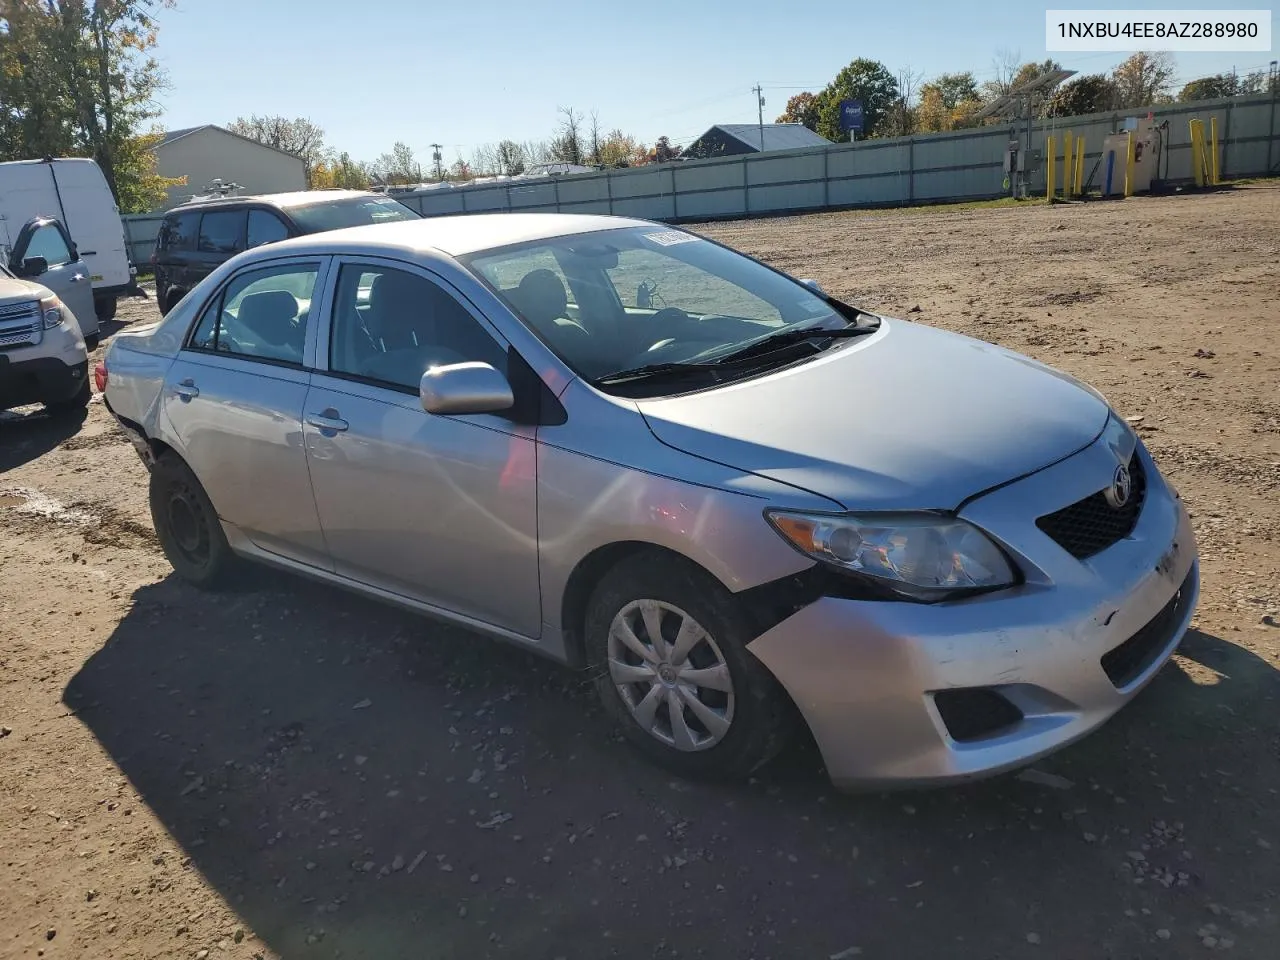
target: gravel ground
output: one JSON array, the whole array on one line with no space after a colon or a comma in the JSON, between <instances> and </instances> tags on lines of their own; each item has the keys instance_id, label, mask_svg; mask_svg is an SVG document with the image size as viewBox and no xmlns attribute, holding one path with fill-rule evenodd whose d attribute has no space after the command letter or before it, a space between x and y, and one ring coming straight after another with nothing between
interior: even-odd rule
<instances>
[{"instance_id":1,"label":"gravel ground","mask_svg":"<svg viewBox=\"0 0 1280 960\"><path fill-rule=\"evenodd\" d=\"M1280 680L1280 184L1266 183L1210 195L1020 209L825 215L698 227L850 300L1009 345L1093 381L1130 418L1192 508L1204 557L1204 594L1197 621L1175 663L1104 730L1021 775L930 793L840 796L827 785L813 746L801 742L755 782L718 787L674 781L627 751L603 721L582 678L513 649L294 579L264 572L251 590L206 596L173 579L150 531L144 469L98 402L82 423L56 425L37 413L0 420L0 957L431 957L1022 958L1275 957L1280 904ZM123 324L155 316L151 300L122 306Z\"/></svg>"}]
</instances>

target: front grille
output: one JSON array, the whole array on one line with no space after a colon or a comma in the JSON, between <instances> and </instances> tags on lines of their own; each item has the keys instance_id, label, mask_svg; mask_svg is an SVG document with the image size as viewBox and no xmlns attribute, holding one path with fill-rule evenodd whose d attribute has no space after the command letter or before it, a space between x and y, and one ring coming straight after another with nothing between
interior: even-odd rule
<instances>
[{"instance_id":1,"label":"front grille","mask_svg":"<svg viewBox=\"0 0 1280 960\"><path fill-rule=\"evenodd\" d=\"M39 303L35 301L0 306L0 349L39 343L43 335L43 325L41 321Z\"/></svg>"},{"instance_id":2,"label":"front grille","mask_svg":"<svg viewBox=\"0 0 1280 960\"><path fill-rule=\"evenodd\" d=\"M1104 670L1115 687L1121 689L1133 682L1146 671L1165 648L1181 621L1192 592L1191 578L1196 574L1194 568L1175 594L1156 616L1127 640L1104 655L1100 661Z\"/></svg>"},{"instance_id":3,"label":"front grille","mask_svg":"<svg viewBox=\"0 0 1280 960\"><path fill-rule=\"evenodd\" d=\"M1135 454L1129 463L1132 486L1129 501L1121 508L1113 508L1101 490L1053 513L1037 518L1036 525L1076 559L1084 560L1099 553L1130 534L1136 525L1145 499L1147 484L1142 459Z\"/></svg>"},{"instance_id":4,"label":"front grille","mask_svg":"<svg viewBox=\"0 0 1280 960\"><path fill-rule=\"evenodd\" d=\"M963 688L934 692L935 705L952 739L961 742L973 741L989 736L1017 723L1025 717L1020 709L996 691L988 688Z\"/></svg>"}]
</instances>

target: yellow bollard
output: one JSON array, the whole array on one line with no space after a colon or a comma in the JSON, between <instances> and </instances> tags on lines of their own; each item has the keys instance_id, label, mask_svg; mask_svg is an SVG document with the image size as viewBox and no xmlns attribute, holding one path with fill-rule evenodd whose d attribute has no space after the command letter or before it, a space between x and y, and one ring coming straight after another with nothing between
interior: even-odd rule
<instances>
[{"instance_id":1,"label":"yellow bollard","mask_svg":"<svg viewBox=\"0 0 1280 960\"><path fill-rule=\"evenodd\" d=\"M1202 121L1193 118L1189 123L1189 132L1191 140L1192 166L1196 186L1202 188L1205 184L1205 174L1203 164L1202 133Z\"/></svg>"},{"instance_id":2,"label":"yellow bollard","mask_svg":"<svg viewBox=\"0 0 1280 960\"><path fill-rule=\"evenodd\" d=\"M1132 131L1128 131L1126 137L1126 153L1124 183L1124 194L1125 198L1132 196L1133 190L1135 158L1135 139Z\"/></svg>"},{"instance_id":3,"label":"yellow bollard","mask_svg":"<svg viewBox=\"0 0 1280 960\"><path fill-rule=\"evenodd\" d=\"M1215 186L1221 182L1219 176L1220 170L1218 147L1218 128L1216 116L1211 116L1210 121L1209 147L1210 157L1210 183Z\"/></svg>"},{"instance_id":4,"label":"yellow bollard","mask_svg":"<svg viewBox=\"0 0 1280 960\"><path fill-rule=\"evenodd\" d=\"M1074 193L1077 197L1083 195L1084 187L1085 143L1083 134L1076 138L1076 144L1077 158L1075 166L1075 172Z\"/></svg>"},{"instance_id":5,"label":"yellow bollard","mask_svg":"<svg viewBox=\"0 0 1280 960\"><path fill-rule=\"evenodd\" d=\"M1051 134L1046 136L1045 146L1046 162L1046 198L1051 201L1054 199L1056 183L1056 149L1054 136Z\"/></svg>"},{"instance_id":6,"label":"yellow bollard","mask_svg":"<svg viewBox=\"0 0 1280 960\"><path fill-rule=\"evenodd\" d=\"M1073 133L1069 130L1063 134L1063 197L1069 199L1073 196L1074 174Z\"/></svg>"}]
</instances>

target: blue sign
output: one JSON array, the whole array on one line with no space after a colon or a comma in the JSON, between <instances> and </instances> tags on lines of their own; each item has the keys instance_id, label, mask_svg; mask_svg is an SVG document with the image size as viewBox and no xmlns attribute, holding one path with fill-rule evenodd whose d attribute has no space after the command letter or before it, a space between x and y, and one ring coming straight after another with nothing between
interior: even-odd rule
<instances>
[{"instance_id":1,"label":"blue sign","mask_svg":"<svg viewBox=\"0 0 1280 960\"><path fill-rule=\"evenodd\" d=\"M840 104L840 128L846 132L852 131L861 134L864 130L864 112L862 100L843 100Z\"/></svg>"}]
</instances>

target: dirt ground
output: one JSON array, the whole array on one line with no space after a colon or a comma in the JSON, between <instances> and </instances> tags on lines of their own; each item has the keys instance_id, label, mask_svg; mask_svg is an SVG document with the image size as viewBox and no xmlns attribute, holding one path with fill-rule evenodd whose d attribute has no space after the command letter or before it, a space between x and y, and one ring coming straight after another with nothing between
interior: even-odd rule
<instances>
[{"instance_id":1,"label":"dirt ground","mask_svg":"<svg viewBox=\"0 0 1280 960\"><path fill-rule=\"evenodd\" d=\"M1194 629L1174 664L1102 731L1018 776L930 793L840 796L823 780L813 746L800 744L750 785L711 786L672 781L616 742L580 677L497 644L285 576L264 573L251 590L206 596L174 580L151 535L144 469L99 402L82 423L57 424L36 413L0 421L0 957L671 958L1062 958L1275 957L1280 918L1280 187L1274 181L1218 194L1020 209L825 215L698 227L857 303L1002 343L1087 378L1130 418L1195 513L1205 587ZM129 302L122 322L152 318L152 301Z\"/></svg>"}]
</instances>

